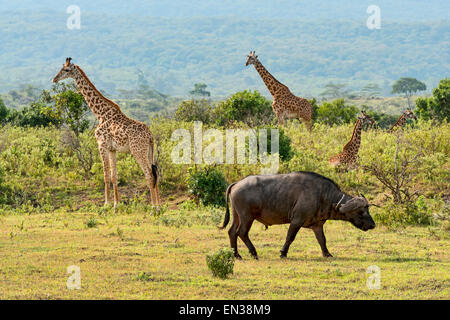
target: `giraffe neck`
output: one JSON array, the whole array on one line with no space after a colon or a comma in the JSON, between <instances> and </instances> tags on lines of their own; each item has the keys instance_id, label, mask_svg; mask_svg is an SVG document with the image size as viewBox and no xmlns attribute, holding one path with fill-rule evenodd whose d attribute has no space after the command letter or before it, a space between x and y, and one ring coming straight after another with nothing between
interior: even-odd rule
<instances>
[{"instance_id":1,"label":"giraffe neck","mask_svg":"<svg viewBox=\"0 0 450 320\"><path fill-rule=\"evenodd\" d=\"M100 122L104 121L113 116L117 114L121 113L119 106L112 101L103 96L99 91L93 84L86 75L82 69L78 66L76 66L78 71L74 77L74 79L79 90L83 96L86 102L96 117Z\"/></svg>"},{"instance_id":2,"label":"giraffe neck","mask_svg":"<svg viewBox=\"0 0 450 320\"><path fill-rule=\"evenodd\" d=\"M261 62L257 61L254 64L254 66L257 71L261 77L269 91L274 98L280 95L280 93L285 93L283 92L287 89L288 90L286 86L280 83L274 76L270 74L267 70L262 64ZM281 91L280 89L281 86Z\"/></svg>"},{"instance_id":3,"label":"giraffe neck","mask_svg":"<svg viewBox=\"0 0 450 320\"><path fill-rule=\"evenodd\" d=\"M358 152L361 140L361 134L363 125L362 121L358 119L355 125L353 133L351 138L349 142L344 146L344 150L346 150L350 149L356 153Z\"/></svg>"},{"instance_id":4,"label":"giraffe neck","mask_svg":"<svg viewBox=\"0 0 450 320\"><path fill-rule=\"evenodd\" d=\"M391 128L390 130L394 129L395 127L399 127L403 126L406 121L406 119L405 115L402 115L397 121Z\"/></svg>"}]
</instances>

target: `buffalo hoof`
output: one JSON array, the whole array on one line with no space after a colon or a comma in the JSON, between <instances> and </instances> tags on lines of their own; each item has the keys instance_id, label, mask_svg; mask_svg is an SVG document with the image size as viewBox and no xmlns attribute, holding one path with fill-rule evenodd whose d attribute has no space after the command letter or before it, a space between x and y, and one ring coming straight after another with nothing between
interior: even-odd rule
<instances>
[{"instance_id":1,"label":"buffalo hoof","mask_svg":"<svg viewBox=\"0 0 450 320\"><path fill-rule=\"evenodd\" d=\"M323 253L323 257L328 258L333 257L328 251L327 253Z\"/></svg>"},{"instance_id":2,"label":"buffalo hoof","mask_svg":"<svg viewBox=\"0 0 450 320\"><path fill-rule=\"evenodd\" d=\"M235 259L240 260L242 260L242 258L240 254L235 254Z\"/></svg>"},{"instance_id":3,"label":"buffalo hoof","mask_svg":"<svg viewBox=\"0 0 450 320\"><path fill-rule=\"evenodd\" d=\"M258 260L259 259L257 255L252 255L252 257L256 260Z\"/></svg>"},{"instance_id":4,"label":"buffalo hoof","mask_svg":"<svg viewBox=\"0 0 450 320\"><path fill-rule=\"evenodd\" d=\"M285 259L287 258L287 255L283 253L281 253L280 258Z\"/></svg>"}]
</instances>

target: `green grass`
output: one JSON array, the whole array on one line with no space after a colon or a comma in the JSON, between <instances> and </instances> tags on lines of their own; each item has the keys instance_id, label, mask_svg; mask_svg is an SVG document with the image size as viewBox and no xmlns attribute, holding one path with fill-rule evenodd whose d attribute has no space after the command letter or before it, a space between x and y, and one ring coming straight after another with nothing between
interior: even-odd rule
<instances>
[{"instance_id":1,"label":"green grass","mask_svg":"<svg viewBox=\"0 0 450 320\"><path fill-rule=\"evenodd\" d=\"M216 218L198 220L198 216L213 214L207 208L194 209L166 210L156 221L153 216L138 209L119 213L67 212L63 210L45 214L22 215L11 213L0 215L0 299L448 299L450 295L450 264L448 228L407 226L394 229L381 226L365 233L346 223L331 221L325 225L328 247L334 258L322 258L319 246L311 230L301 229L285 261L279 258L279 251L285 238L288 225L270 227L267 231L258 223L254 224L250 236L260 256L260 261L252 260L242 241L237 242L244 261L236 261L233 274L224 280L213 277L206 264L205 256L229 245L227 232L219 230L214 226ZM65 287L68 279L67 266L76 265L81 268L81 290L70 290ZM381 290L369 290L365 284L368 278L367 267L377 265L381 270ZM162 216L182 216L189 222L188 226L159 223ZM95 228L86 228L86 222L90 219L98 222Z\"/></svg>"}]
</instances>

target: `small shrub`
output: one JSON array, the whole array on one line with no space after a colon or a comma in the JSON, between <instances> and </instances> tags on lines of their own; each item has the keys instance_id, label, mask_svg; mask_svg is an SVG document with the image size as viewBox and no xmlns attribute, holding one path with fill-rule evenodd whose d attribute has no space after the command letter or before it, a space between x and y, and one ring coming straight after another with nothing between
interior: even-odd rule
<instances>
[{"instance_id":1,"label":"small shrub","mask_svg":"<svg viewBox=\"0 0 450 320\"><path fill-rule=\"evenodd\" d=\"M270 129L278 129L279 131L279 137L278 141L279 147L279 156L282 161L288 161L292 159L292 158L295 154L293 147L292 149L291 141L290 137L286 134L282 127L278 127L268 126L270 127L265 127L260 129L266 129L267 131L267 152L268 154L272 154L271 145L271 133ZM259 129L258 132L259 134Z\"/></svg>"},{"instance_id":2,"label":"small shrub","mask_svg":"<svg viewBox=\"0 0 450 320\"><path fill-rule=\"evenodd\" d=\"M424 211L417 203L397 204L391 200L383 206L383 208L379 210L374 214L374 218L376 221L378 223L390 226L401 225L433 225L435 222L430 212Z\"/></svg>"},{"instance_id":3,"label":"small shrub","mask_svg":"<svg viewBox=\"0 0 450 320\"><path fill-rule=\"evenodd\" d=\"M198 170L194 167L189 169L189 175L187 181L189 192L199 201L204 205L212 205L225 206L225 198L224 194L227 187L227 183L223 174L216 168L212 167L208 167L203 170Z\"/></svg>"},{"instance_id":4,"label":"small shrub","mask_svg":"<svg viewBox=\"0 0 450 320\"><path fill-rule=\"evenodd\" d=\"M149 274L145 272L140 272L136 277L135 279L139 281L147 282L152 280L152 276Z\"/></svg>"},{"instance_id":5,"label":"small shrub","mask_svg":"<svg viewBox=\"0 0 450 320\"><path fill-rule=\"evenodd\" d=\"M85 223L88 228L93 228L97 226L98 225L98 221L94 218L96 217L89 217L91 218L87 219Z\"/></svg>"},{"instance_id":6,"label":"small shrub","mask_svg":"<svg viewBox=\"0 0 450 320\"><path fill-rule=\"evenodd\" d=\"M227 279L228 275L233 273L234 263L234 254L232 250L227 248L228 249L220 249L218 252L210 254L206 256L206 260L208 268L212 271L213 276L218 277L222 279Z\"/></svg>"}]
</instances>

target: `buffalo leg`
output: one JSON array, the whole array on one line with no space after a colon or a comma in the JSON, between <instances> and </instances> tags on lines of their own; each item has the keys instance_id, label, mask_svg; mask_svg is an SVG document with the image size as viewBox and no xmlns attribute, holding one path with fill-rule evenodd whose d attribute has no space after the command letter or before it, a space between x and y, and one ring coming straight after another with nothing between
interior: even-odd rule
<instances>
[{"instance_id":1,"label":"buffalo leg","mask_svg":"<svg viewBox=\"0 0 450 320\"><path fill-rule=\"evenodd\" d=\"M252 220L244 221L241 220L240 226L239 227L238 234L241 239L245 244L249 250L250 254L254 257L252 258L258 259L258 256L255 248L248 236L248 234L253 222L253 218Z\"/></svg>"},{"instance_id":2,"label":"buffalo leg","mask_svg":"<svg viewBox=\"0 0 450 320\"><path fill-rule=\"evenodd\" d=\"M323 225L319 225L321 226L315 226L313 229L314 232L317 240L321 248L323 257L332 257L332 256L329 252L326 246L326 239L323 230Z\"/></svg>"},{"instance_id":3,"label":"buffalo leg","mask_svg":"<svg viewBox=\"0 0 450 320\"><path fill-rule=\"evenodd\" d=\"M288 251L291 244L294 240L298 232L302 225L302 224L295 223L291 223L289 227L285 243L281 251L281 258L286 258L287 256Z\"/></svg>"},{"instance_id":4,"label":"buffalo leg","mask_svg":"<svg viewBox=\"0 0 450 320\"><path fill-rule=\"evenodd\" d=\"M231 247L233 250L235 258L240 260L242 258L238 252L237 245L237 236L238 238L237 229L238 223L235 218L232 225L228 231L230 242Z\"/></svg>"}]
</instances>

